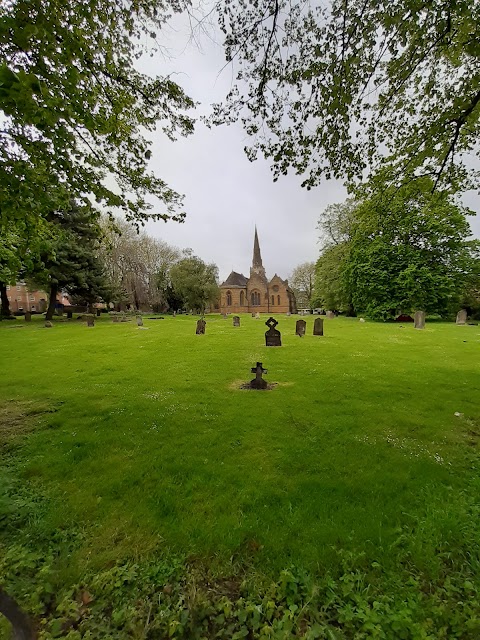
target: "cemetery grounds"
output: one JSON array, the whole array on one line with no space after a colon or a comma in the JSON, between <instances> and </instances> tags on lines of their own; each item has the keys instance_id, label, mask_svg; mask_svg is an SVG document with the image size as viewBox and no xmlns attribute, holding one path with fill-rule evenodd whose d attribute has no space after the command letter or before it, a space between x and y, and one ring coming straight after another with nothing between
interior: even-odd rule
<instances>
[{"instance_id":1,"label":"cemetery grounds","mask_svg":"<svg viewBox=\"0 0 480 640\"><path fill-rule=\"evenodd\" d=\"M325 319L323 337L312 336L314 316L307 317L306 337L295 336L295 317L278 316L282 348L265 348L266 314L259 320L242 315L240 327L232 327L232 317L207 316L206 335L195 335L196 316L144 320L145 329L132 322L114 324L105 314L89 329L80 321L57 322L47 330L41 318L0 323L0 584L34 619L39 638L292 638L480 638L480 483L478 457L480 438L480 327L432 321L420 332L410 324L382 324L343 318ZM257 360L268 370L269 391L241 390ZM9 636L3 621L0 636Z\"/></svg>"}]
</instances>

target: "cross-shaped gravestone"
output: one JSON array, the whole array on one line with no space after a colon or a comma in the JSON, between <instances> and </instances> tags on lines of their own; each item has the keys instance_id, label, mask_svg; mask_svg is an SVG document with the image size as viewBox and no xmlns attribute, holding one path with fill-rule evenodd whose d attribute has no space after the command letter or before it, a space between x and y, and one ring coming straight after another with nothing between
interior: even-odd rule
<instances>
[{"instance_id":1,"label":"cross-shaped gravestone","mask_svg":"<svg viewBox=\"0 0 480 640\"><path fill-rule=\"evenodd\" d=\"M281 333L275 328L278 323L272 316L264 323L270 328L265 334L266 342L266 346L281 346Z\"/></svg>"},{"instance_id":2,"label":"cross-shaped gravestone","mask_svg":"<svg viewBox=\"0 0 480 640\"><path fill-rule=\"evenodd\" d=\"M268 373L267 369L264 369L261 362L257 362L255 367L251 368L251 373L255 373L256 375L255 379L251 380L250 385L252 389L267 389L267 382L262 377L262 375Z\"/></svg>"}]
</instances>

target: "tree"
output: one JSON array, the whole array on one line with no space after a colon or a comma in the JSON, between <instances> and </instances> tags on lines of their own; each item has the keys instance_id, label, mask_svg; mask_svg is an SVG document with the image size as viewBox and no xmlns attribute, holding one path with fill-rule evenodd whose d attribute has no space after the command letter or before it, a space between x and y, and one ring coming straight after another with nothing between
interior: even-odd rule
<instances>
[{"instance_id":1,"label":"tree","mask_svg":"<svg viewBox=\"0 0 480 640\"><path fill-rule=\"evenodd\" d=\"M81 205L94 204L100 209L108 207L122 210L126 217L141 224L147 217L182 220L181 198L161 179L149 172L150 145L143 134L159 127L170 138L193 131L193 121L183 113L194 104L170 77L149 78L137 70L136 62L141 55L155 48L155 34L165 22L169 11L179 11L182 6L175 2L161 4L145 0L100 0L86 2L33 0L6 0L0 7L0 110L2 117L0 132L0 213L3 222L28 217L30 225L50 211L67 209L72 198ZM153 196L162 203L162 209L153 213L148 196ZM149 38L151 46L144 45Z\"/></svg>"},{"instance_id":2,"label":"tree","mask_svg":"<svg viewBox=\"0 0 480 640\"><path fill-rule=\"evenodd\" d=\"M272 161L275 179L292 169L305 177L303 184L308 187L316 186L322 177L352 180L389 161L394 168L395 182L413 175L430 175L433 190L441 184L456 189L466 170L463 161L465 154L479 154L480 110L480 6L467 0L457 2L402 0L393 3L389 0L331 0L328 4L262 0L246 3L237 1L217 3L220 25L225 36L224 42L227 61L237 66L237 81L222 104L216 105L210 123L221 124L241 119L254 142L247 152L253 160L259 151Z\"/></svg>"},{"instance_id":3,"label":"tree","mask_svg":"<svg viewBox=\"0 0 480 640\"><path fill-rule=\"evenodd\" d=\"M46 316L46 320L51 320L54 314L57 296L60 291L83 297L91 304L101 297L105 286L105 281L101 265L96 254L96 249L100 236L100 230L96 220L88 207L80 207L72 201L68 210L51 214L49 218L50 230L50 237L45 241L40 253L40 260L32 277L33 281L37 284L44 287L49 293L49 302Z\"/></svg>"},{"instance_id":4,"label":"tree","mask_svg":"<svg viewBox=\"0 0 480 640\"><path fill-rule=\"evenodd\" d=\"M315 262L306 262L297 266L293 271L289 280L290 284L294 291L298 306L301 307L305 306L311 309L313 308L313 297L315 274Z\"/></svg>"},{"instance_id":5,"label":"tree","mask_svg":"<svg viewBox=\"0 0 480 640\"><path fill-rule=\"evenodd\" d=\"M346 283L355 308L375 318L386 319L399 312L411 312L417 309L438 313L445 313L454 305L458 305L463 290L471 275L478 243L469 239L470 229L467 219L470 211L454 202L445 192L432 192L433 180L423 178L400 188L391 187L375 189L372 194L359 203L355 211L356 220L345 266Z\"/></svg>"},{"instance_id":6,"label":"tree","mask_svg":"<svg viewBox=\"0 0 480 640\"><path fill-rule=\"evenodd\" d=\"M218 275L218 267L214 264L207 264L194 255L181 260L172 267L170 275L174 293L180 297L184 302L185 308L199 311L203 315L207 306L213 303L219 299Z\"/></svg>"},{"instance_id":7,"label":"tree","mask_svg":"<svg viewBox=\"0 0 480 640\"><path fill-rule=\"evenodd\" d=\"M355 313L350 292L347 284L346 275L346 267L348 263L348 257L350 248L348 242L343 242L338 244L326 247L323 251L316 264L315 279L314 296L318 303L323 308L345 312L349 315L354 315Z\"/></svg>"}]
</instances>

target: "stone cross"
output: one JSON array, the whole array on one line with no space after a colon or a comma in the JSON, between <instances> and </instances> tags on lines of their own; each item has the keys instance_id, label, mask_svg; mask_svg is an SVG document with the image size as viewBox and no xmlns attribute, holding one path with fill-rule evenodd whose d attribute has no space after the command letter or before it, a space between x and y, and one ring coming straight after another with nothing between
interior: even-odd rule
<instances>
[{"instance_id":1,"label":"stone cross","mask_svg":"<svg viewBox=\"0 0 480 640\"><path fill-rule=\"evenodd\" d=\"M323 330L323 319L319 317L315 319L313 331L313 335L322 336L324 335Z\"/></svg>"},{"instance_id":2,"label":"stone cross","mask_svg":"<svg viewBox=\"0 0 480 640\"><path fill-rule=\"evenodd\" d=\"M255 379L251 380L250 385L252 389L267 389L267 382L262 377L262 375L268 373L267 369L264 369L261 362L257 362L255 367L251 368L251 373L255 373L256 375Z\"/></svg>"},{"instance_id":3,"label":"stone cross","mask_svg":"<svg viewBox=\"0 0 480 640\"><path fill-rule=\"evenodd\" d=\"M297 320L296 323L296 329L295 333L300 337L304 337L306 330L306 321L304 320Z\"/></svg>"},{"instance_id":4,"label":"stone cross","mask_svg":"<svg viewBox=\"0 0 480 640\"><path fill-rule=\"evenodd\" d=\"M201 319L200 318L197 322L196 327L196 333L197 335L201 335L205 334L206 322L205 320Z\"/></svg>"},{"instance_id":5,"label":"stone cross","mask_svg":"<svg viewBox=\"0 0 480 640\"><path fill-rule=\"evenodd\" d=\"M278 323L272 316L265 323L269 330L265 334L266 342L266 346L281 346L281 333L275 328Z\"/></svg>"},{"instance_id":6,"label":"stone cross","mask_svg":"<svg viewBox=\"0 0 480 640\"><path fill-rule=\"evenodd\" d=\"M143 327L143 320L141 316L137 316L137 326L139 327Z\"/></svg>"},{"instance_id":7,"label":"stone cross","mask_svg":"<svg viewBox=\"0 0 480 640\"><path fill-rule=\"evenodd\" d=\"M27 312L29 311L25 312L25 322L30 322L31 320L31 316L32 316L31 312Z\"/></svg>"},{"instance_id":8,"label":"stone cross","mask_svg":"<svg viewBox=\"0 0 480 640\"><path fill-rule=\"evenodd\" d=\"M236 327L240 327L240 317L238 316L233 316L233 326Z\"/></svg>"},{"instance_id":9,"label":"stone cross","mask_svg":"<svg viewBox=\"0 0 480 640\"><path fill-rule=\"evenodd\" d=\"M462 309L457 313L456 320L456 324L459 325L465 325L467 321L467 311L466 309Z\"/></svg>"},{"instance_id":10,"label":"stone cross","mask_svg":"<svg viewBox=\"0 0 480 640\"><path fill-rule=\"evenodd\" d=\"M414 328L417 329L424 329L425 327L425 311L418 310L415 312L414 319Z\"/></svg>"}]
</instances>

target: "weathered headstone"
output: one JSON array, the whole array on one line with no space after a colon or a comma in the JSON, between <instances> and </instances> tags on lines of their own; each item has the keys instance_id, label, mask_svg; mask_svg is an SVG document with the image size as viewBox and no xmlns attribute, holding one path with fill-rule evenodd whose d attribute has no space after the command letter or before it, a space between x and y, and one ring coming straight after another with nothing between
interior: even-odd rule
<instances>
[{"instance_id":1,"label":"weathered headstone","mask_svg":"<svg viewBox=\"0 0 480 640\"><path fill-rule=\"evenodd\" d=\"M236 327L240 327L240 317L238 316L233 316L233 326Z\"/></svg>"},{"instance_id":2,"label":"weathered headstone","mask_svg":"<svg viewBox=\"0 0 480 640\"><path fill-rule=\"evenodd\" d=\"M328 310L326 312L326 317L330 319L331 319L335 318L335 314L334 311Z\"/></svg>"},{"instance_id":3,"label":"weathered headstone","mask_svg":"<svg viewBox=\"0 0 480 640\"><path fill-rule=\"evenodd\" d=\"M141 316L137 316L137 325L138 327L142 327L143 325L143 320Z\"/></svg>"},{"instance_id":4,"label":"weathered headstone","mask_svg":"<svg viewBox=\"0 0 480 640\"><path fill-rule=\"evenodd\" d=\"M365 319L364 318L360 318L359 321L361 323L365 323Z\"/></svg>"},{"instance_id":5,"label":"weathered headstone","mask_svg":"<svg viewBox=\"0 0 480 640\"><path fill-rule=\"evenodd\" d=\"M94 318L93 314L86 314L85 316L87 323L87 327L94 327Z\"/></svg>"},{"instance_id":6,"label":"weathered headstone","mask_svg":"<svg viewBox=\"0 0 480 640\"><path fill-rule=\"evenodd\" d=\"M417 329L424 329L425 327L425 311L423 311L417 310L414 315L414 328Z\"/></svg>"},{"instance_id":7,"label":"weathered headstone","mask_svg":"<svg viewBox=\"0 0 480 640\"><path fill-rule=\"evenodd\" d=\"M196 328L196 334L199 335L205 334L206 322L205 320L200 319L197 321Z\"/></svg>"},{"instance_id":8,"label":"weathered headstone","mask_svg":"<svg viewBox=\"0 0 480 640\"><path fill-rule=\"evenodd\" d=\"M250 383L250 388L255 389L267 389L267 382L262 377L262 375L268 373L267 369L264 369L261 362L257 362L255 367L251 368L251 372L256 374L256 376Z\"/></svg>"},{"instance_id":9,"label":"weathered headstone","mask_svg":"<svg viewBox=\"0 0 480 640\"><path fill-rule=\"evenodd\" d=\"M255 319L255 315L256 315L253 311L251 315L253 319L254 317Z\"/></svg>"},{"instance_id":10,"label":"weathered headstone","mask_svg":"<svg viewBox=\"0 0 480 640\"><path fill-rule=\"evenodd\" d=\"M456 322L457 325L465 325L467 321L467 311L466 309L462 309L457 313Z\"/></svg>"},{"instance_id":11,"label":"weathered headstone","mask_svg":"<svg viewBox=\"0 0 480 640\"><path fill-rule=\"evenodd\" d=\"M98 309L96 311L96 316L99 317L100 317L101 313L101 311L102 310Z\"/></svg>"},{"instance_id":12,"label":"weathered headstone","mask_svg":"<svg viewBox=\"0 0 480 640\"><path fill-rule=\"evenodd\" d=\"M296 323L296 329L295 333L300 337L304 337L306 330L306 321L304 320L297 320Z\"/></svg>"},{"instance_id":13,"label":"weathered headstone","mask_svg":"<svg viewBox=\"0 0 480 640\"><path fill-rule=\"evenodd\" d=\"M266 342L266 346L281 346L281 333L275 328L278 323L273 317L270 317L265 324L269 329L265 334Z\"/></svg>"},{"instance_id":14,"label":"weathered headstone","mask_svg":"<svg viewBox=\"0 0 480 640\"><path fill-rule=\"evenodd\" d=\"M324 335L323 330L323 319L321 318L316 318L314 323L313 334L314 335L322 336Z\"/></svg>"},{"instance_id":15,"label":"weathered headstone","mask_svg":"<svg viewBox=\"0 0 480 640\"><path fill-rule=\"evenodd\" d=\"M256 312L255 317L256 319L260 319L260 313L258 312Z\"/></svg>"},{"instance_id":16,"label":"weathered headstone","mask_svg":"<svg viewBox=\"0 0 480 640\"><path fill-rule=\"evenodd\" d=\"M53 327L53 325L51 321L46 321L45 324L45 328L49 328Z\"/></svg>"},{"instance_id":17,"label":"weathered headstone","mask_svg":"<svg viewBox=\"0 0 480 640\"><path fill-rule=\"evenodd\" d=\"M25 322L31 322L31 318L32 316L31 312L26 312L25 315Z\"/></svg>"},{"instance_id":18,"label":"weathered headstone","mask_svg":"<svg viewBox=\"0 0 480 640\"><path fill-rule=\"evenodd\" d=\"M73 312L71 311L67 311L67 319L72 319L73 315Z\"/></svg>"}]
</instances>

